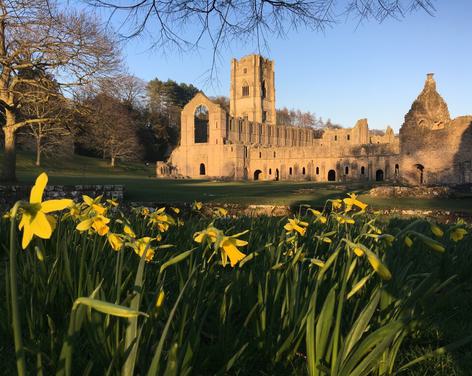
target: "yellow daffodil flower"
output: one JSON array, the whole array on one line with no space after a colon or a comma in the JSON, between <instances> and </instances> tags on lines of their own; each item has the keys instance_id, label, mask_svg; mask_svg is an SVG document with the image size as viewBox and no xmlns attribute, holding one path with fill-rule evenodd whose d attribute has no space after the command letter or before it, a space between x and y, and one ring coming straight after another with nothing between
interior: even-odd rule
<instances>
[{"instance_id":1,"label":"yellow daffodil flower","mask_svg":"<svg viewBox=\"0 0 472 376\"><path fill-rule=\"evenodd\" d=\"M342 206L343 201L339 199L333 199L335 200L331 200L332 208L334 210L340 209Z\"/></svg>"},{"instance_id":2,"label":"yellow daffodil flower","mask_svg":"<svg viewBox=\"0 0 472 376\"><path fill-rule=\"evenodd\" d=\"M309 211L315 216L316 216L315 222L319 221L320 223L325 224L327 222L327 218L319 211L314 209L309 208L308 211Z\"/></svg>"},{"instance_id":3,"label":"yellow daffodil flower","mask_svg":"<svg viewBox=\"0 0 472 376\"><path fill-rule=\"evenodd\" d=\"M437 225L435 224L431 224L431 230L434 235L439 238L442 237L443 237L444 233L442 229Z\"/></svg>"},{"instance_id":4,"label":"yellow daffodil flower","mask_svg":"<svg viewBox=\"0 0 472 376\"><path fill-rule=\"evenodd\" d=\"M351 193L347 195L350 197L343 199L343 201L346 206L345 212L351 211L353 206L357 206L361 211L365 211L365 210L368 205L362 202L357 199L357 195L355 193Z\"/></svg>"},{"instance_id":5,"label":"yellow daffodil flower","mask_svg":"<svg viewBox=\"0 0 472 376\"><path fill-rule=\"evenodd\" d=\"M136 234L134 232L131 228L130 226L126 225L125 224L123 230L124 234L125 234L132 238L136 238Z\"/></svg>"},{"instance_id":6,"label":"yellow daffodil flower","mask_svg":"<svg viewBox=\"0 0 472 376\"><path fill-rule=\"evenodd\" d=\"M466 229L462 228L455 228L450 234L450 238L455 242L457 242L463 239L466 234L468 233Z\"/></svg>"},{"instance_id":7,"label":"yellow daffodil flower","mask_svg":"<svg viewBox=\"0 0 472 376\"><path fill-rule=\"evenodd\" d=\"M413 244L413 240L408 236L405 236L404 241L405 245L409 248L411 248Z\"/></svg>"},{"instance_id":8,"label":"yellow daffodil flower","mask_svg":"<svg viewBox=\"0 0 472 376\"><path fill-rule=\"evenodd\" d=\"M228 211L224 208L220 207L216 207L213 211L213 214L217 217L225 217L228 213Z\"/></svg>"},{"instance_id":9,"label":"yellow daffodil flower","mask_svg":"<svg viewBox=\"0 0 472 376\"><path fill-rule=\"evenodd\" d=\"M159 293L155 304L156 308L160 308L161 307L163 303L165 298L165 294L163 290L162 289Z\"/></svg>"},{"instance_id":10,"label":"yellow daffodil flower","mask_svg":"<svg viewBox=\"0 0 472 376\"><path fill-rule=\"evenodd\" d=\"M141 210L141 214L145 217L147 217L150 213L149 209L145 207L144 206Z\"/></svg>"},{"instance_id":11,"label":"yellow daffodil flower","mask_svg":"<svg viewBox=\"0 0 472 376\"><path fill-rule=\"evenodd\" d=\"M304 236L306 232L306 228L309 224L306 222L301 221L296 218L292 218L294 219L288 218L288 223L284 225L284 229L287 230L287 234L289 234L292 232L296 232L303 236Z\"/></svg>"},{"instance_id":12,"label":"yellow daffodil flower","mask_svg":"<svg viewBox=\"0 0 472 376\"><path fill-rule=\"evenodd\" d=\"M238 247L246 246L249 242L242 240L238 239L234 236L224 236L219 245L219 247L224 252L221 252L222 264L224 266L226 266L228 257L229 258L231 267L234 267L239 261L243 259L246 255L239 251Z\"/></svg>"},{"instance_id":13,"label":"yellow daffodil flower","mask_svg":"<svg viewBox=\"0 0 472 376\"><path fill-rule=\"evenodd\" d=\"M171 207L171 210L175 212L173 213L179 214L180 213L180 209L176 207Z\"/></svg>"},{"instance_id":14,"label":"yellow daffodil flower","mask_svg":"<svg viewBox=\"0 0 472 376\"><path fill-rule=\"evenodd\" d=\"M192 203L192 208L193 210L200 211L202 209L203 205L203 203L198 201L194 201L193 205Z\"/></svg>"},{"instance_id":15,"label":"yellow daffodil flower","mask_svg":"<svg viewBox=\"0 0 472 376\"><path fill-rule=\"evenodd\" d=\"M237 238L248 232L248 230L231 236L227 236L220 230L211 225L206 229L194 234L194 242L201 243L207 242L211 245L213 244L215 250L220 250L221 253L222 265L226 267L228 257L233 268L239 261L243 259L246 255L239 251L238 247L246 246L248 242Z\"/></svg>"},{"instance_id":16,"label":"yellow daffodil flower","mask_svg":"<svg viewBox=\"0 0 472 376\"><path fill-rule=\"evenodd\" d=\"M93 229L99 236L103 236L107 234L109 230L108 224L110 221L110 219L102 215L97 215L91 218L86 219L79 223L76 227L77 230L81 232L86 231Z\"/></svg>"},{"instance_id":17,"label":"yellow daffodil flower","mask_svg":"<svg viewBox=\"0 0 472 376\"><path fill-rule=\"evenodd\" d=\"M141 257L143 256L144 252L146 252L145 261L150 262L153 258L155 254L155 250L151 247L151 243L154 239L150 237L144 237L139 239L138 239L132 243L132 248L134 249L135 253L139 255Z\"/></svg>"},{"instance_id":18,"label":"yellow daffodil flower","mask_svg":"<svg viewBox=\"0 0 472 376\"><path fill-rule=\"evenodd\" d=\"M42 173L38 177L31 191L29 204L24 205L21 220L19 224L19 229L23 230L22 247L24 250L35 235L43 239L49 239L54 231L56 222L55 218L51 215L47 215L49 213L62 210L72 205L73 201L69 199L60 199L56 200L42 201L42 196L48 180L46 173Z\"/></svg>"},{"instance_id":19,"label":"yellow daffodil flower","mask_svg":"<svg viewBox=\"0 0 472 376\"><path fill-rule=\"evenodd\" d=\"M118 205L118 201L115 199L107 199L106 201L110 206L111 207L117 207Z\"/></svg>"},{"instance_id":20,"label":"yellow daffodil flower","mask_svg":"<svg viewBox=\"0 0 472 376\"><path fill-rule=\"evenodd\" d=\"M169 215L165 213L165 208L160 208L160 209L152 213L149 217L149 223L157 226L158 230L161 232L165 232L169 229L170 225L174 225L175 223L174 219Z\"/></svg>"},{"instance_id":21,"label":"yellow daffodil flower","mask_svg":"<svg viewBox=\"0 0 472 376\"><path fill-rule=\"evenodd\" d=\"M109 232L107 235L107 239L109 243L113 250L118 251L119 251L122 249L124 242L123 237L122 239L121 235Z\"/></svg>"},{"instance_id":22,"label":"yellow daffodil flower","mask_svg":"<svg viewBox=\"0 0 472 376\"><path fill-rule=\"evenodd\" d=\"M341 224L353 224L355 223L354 219L351 218L346 216L340 215L336 214L338 215L335 215L336 220Z\"/></svg>"},{"instance_id":23,"label":"yellow daffodil flower","mask_svg":"<svg viewBox=\"0 0 472 376\"><path fill-rule=\"evenodd\" d=\"M352 243L348 243L353 250L357 257L361 257L365 255L374 270L382 279L386 280L390 280L392 276L390 271L388 269L380 260L377 255L365 246Z\"/></svg>"}]
</instances>

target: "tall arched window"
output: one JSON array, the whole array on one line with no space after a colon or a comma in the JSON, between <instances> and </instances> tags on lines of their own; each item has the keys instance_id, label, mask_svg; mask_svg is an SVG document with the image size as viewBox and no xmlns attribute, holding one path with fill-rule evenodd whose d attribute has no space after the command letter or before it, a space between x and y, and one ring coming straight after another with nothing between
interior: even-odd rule
<instances>
[{"instance_id":1,"label":"tall arched window","mask_svg":"<svg viewBox=\"0 0 472 376\"><path fill-rule=\"evenodd\" d=\"M199 169L199 174L202 175L206 175L206 171L205 164L201 163Z\"/></svg>"},{"instance_id":2,"label":"tall arched window","mask_svg":"<svg viewBox=\"0 0 472 376\"><path fill-rule=\"evenodd\" d=\"M319 175L319 167L316 167L316 175Z\"/></svg>"},{"instance_id":3,"label":"tall arched window","mask_svg":"<svg viewBox=\"0 0 472 376\"><path fill-rule=\"evenodd\" d=\"M208 108L203 105L201 105L196 108L194 118L194 143L208 143L209 125L209 115Z\"/></svg>"},{"instance_id":4,"label":"tall arched window","mask_svg":"<svg viewBox=\"0 0 472 376\"><path fill-rule=\"evenodd\" d=\"M245 82L244 81L242 88L242 96L247 97L245 96L249 96L249 85Z\"/></svg>"},{"instance_id":5,"label":"tall arched window","mask_svg":"<svg viewBox=\"0 0 472 376\"><path fill-rule=\"evenodd\" d=\"M365 168L363 165L361 168L361 175L364 175L365 173Z\"/></svg>"},{"instance_id":6,"label":"tall arched window","mask_svg":"<svg viewBox=\"0 0 472 376\"><path fill-rule=\"evenodd\" d=\"M347 166L345 166L345 175L348 175L349 173L349 167Z\"/></svg>"}]
</instances>

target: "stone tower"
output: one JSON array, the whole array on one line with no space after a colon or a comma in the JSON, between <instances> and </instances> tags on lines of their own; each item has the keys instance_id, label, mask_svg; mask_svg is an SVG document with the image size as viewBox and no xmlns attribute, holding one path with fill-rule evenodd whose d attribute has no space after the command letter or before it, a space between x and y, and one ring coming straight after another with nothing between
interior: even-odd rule
<instances>
[{"instance_id":1,"label":"stone tower","mask_svg":"<svg viewBox=\"0 0 472 376\"><path fill-rule=\"evenodd\" d=\"M259 55L255 54L243 57L239 60L233 59L231 63L230 111L230 115L235 117L246 118L250 121L258 123L276 124L275 97L274 62Z\"/></svg>"}]
</instances>

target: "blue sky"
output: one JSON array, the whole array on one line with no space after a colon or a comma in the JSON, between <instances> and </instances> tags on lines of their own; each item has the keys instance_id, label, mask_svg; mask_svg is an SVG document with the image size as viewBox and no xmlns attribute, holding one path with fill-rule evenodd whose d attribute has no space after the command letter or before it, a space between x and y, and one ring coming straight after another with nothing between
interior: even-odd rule
<instances>
[{"instance_id":1,"label":"blue sky","mask_svg":"<svg viewBox=\"0 0 472 376\"><path fill-rule=\"evenodd\" d=\"M359 26L355 20L337 24L323 32L305 31L291 32L285 39L269 39L269 51L264 51L264 55L275 60L276 106L294 108L309 111L347 127L353 126L357 119L367 117L371 128L384 129L388 124L398 131L411 104L421 90L427 73L434 72L439 93L446 99L452 118L461 115L472 114L472 30L471 26L472 0L439 0L434 3L437 11L433 17L423 12L412 13L400 20L389 19L380 24L374 21L365 22ZM197 52L183 53L150 49L149 41L145 38L130 40L124 47L124 56L130 72L147 81L156 77L162 80L172 79L179 82L191 83L202 89L208 95L229 95L230 62L232 57L238 57L257 52L256 46L236 43L220 51L221 56L217 66L219 79L209 83L207 71L211 65L211 50L203 48Z\"/></svg>"}]
</instances>

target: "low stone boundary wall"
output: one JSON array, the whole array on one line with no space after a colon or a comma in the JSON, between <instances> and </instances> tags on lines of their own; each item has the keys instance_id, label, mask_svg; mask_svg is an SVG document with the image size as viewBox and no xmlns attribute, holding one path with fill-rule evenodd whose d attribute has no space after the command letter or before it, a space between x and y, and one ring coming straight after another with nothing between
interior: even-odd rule
<instances>
[{"instance_id":1,"label":"low stone boundary wall","mask_svg":"<svg viewBox=\"0 0 472 376\"><path fill-rule=\"evenodd\" d=\"M103 194L104 198L113 199L120 201L122 201L124 197L124 189L123 185L75 185L71 186L67 185L48 185L45 189L43 197L44 200L51 199L70 198L76 200L81 199L82 195L87 195L93 198ZM15 185L0 185L0 205L9 205L19 200L28 200L31 189L31 186Z\"/></svg>"},{"instance_id":2,"label":"low stone boundary wall","mask_svg":"<svg viewBox=\"0 0 472 376\"><path fill-rule=\"evenodd\" d=\"M369 191L369 195L373 197L386 197L390 198L397 197L403 197L408 198L408 197L428 199L439 198L446 198L453 197L455 192L449 187L439 186L441 187L414 187L392 186L381 186L373 188Z\"/></svg>"}]
</instances>

